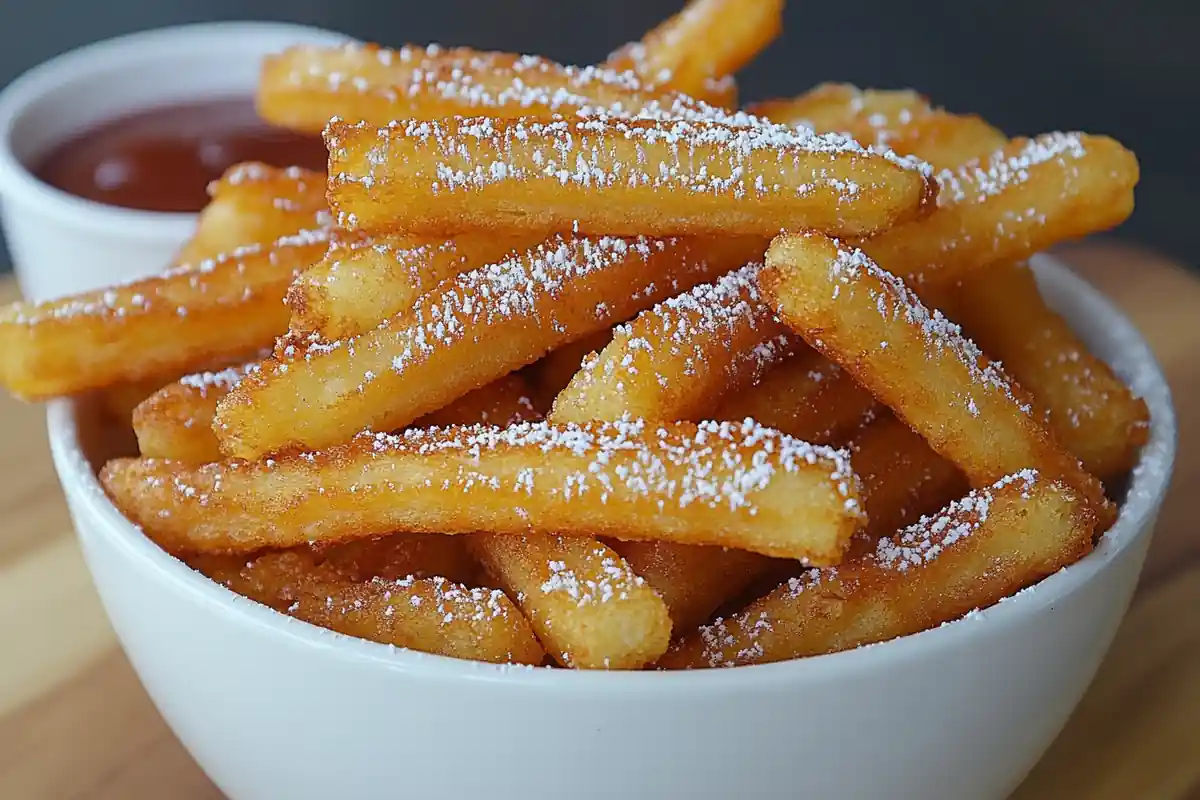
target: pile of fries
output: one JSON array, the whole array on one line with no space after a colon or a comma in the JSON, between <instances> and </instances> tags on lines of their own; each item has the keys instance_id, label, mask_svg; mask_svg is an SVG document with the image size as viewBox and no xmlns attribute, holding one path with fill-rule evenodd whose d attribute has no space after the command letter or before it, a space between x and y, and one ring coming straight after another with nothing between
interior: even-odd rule
<instances>
[{"instance_id":1,"label":"pile of fries","mask_svg":"<svg viewBox=\"0 0 1200 800\"><path fill-rule=\"evenodd\" d=\"M979 118L947 113L911 91L865 91L835 84L737 111L734 74L780 32L782 0L699 0L598 67L570 68L536 57L432 47L297 47L265 63L258 103L267 120L301 131L323 130L330 154L329 176L243 164L214 185L194 239L162 276L41 305L16 304L0 312L0 382L27 400L97 392L114 418L132 422L141 454L108 462L100 476L114 503L157 544L215 581L283 613L353 636L427 652L491 662L617 669L737 666L829 653L920 631L990 605L1084 556L1117 516L1105 489L1128 474L1148 433L1148 410L1043 301L1027 260L1041 249L1120 224L1131 212L1138 168L1134 155L1106 136L1056 133L1011 140Z\"/></svg>"}]
</instances>

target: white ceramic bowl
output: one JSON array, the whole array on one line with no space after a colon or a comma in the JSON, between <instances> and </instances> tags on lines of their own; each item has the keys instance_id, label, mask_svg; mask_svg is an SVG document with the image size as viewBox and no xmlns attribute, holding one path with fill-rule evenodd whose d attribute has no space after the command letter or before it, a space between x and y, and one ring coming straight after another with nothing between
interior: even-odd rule
<instances>
[{"instance_id":1,"label":"white ceramic bowl","mask_svg":"<svg viewBox=\"0 0 1200 800\"><path fill-rule=\"evenodd\" d=\"M220 788L236 800L388 796L509 799L535 797L620 798L1001 798L1016 787L1064 724L1108 648L1133 591L1169 478L1175 446L1175 423L1167 386L1147 346L1126 320L1092 288L1061 267L1042 259L1038 266L1049 299L1150 404L1152 434L1117 523L1090 556L997 606L935 630L858 650L797 661L733 669L669 673L596 673L487 665L404 651L324 631L258 606L210 582L155 547L110 504L97 482L87 443L97 432L85 408L63 400L50 406L49 425L54 458L96 586L124 647L153 700L179 738Z\"/></svg>"},{"instance_id":2,"label":"white ceramic bowl","mask_svg":"<svg viewBox=\"0 0 1200 800\"><path fill-rule=\"evenodd\" d=\"M235 22L179 26L132 34L77 49L30 70L0 93L0 218L22 290L29 299L39 300L99 288L162 271L194 229L197 215L140 211L108 206L69 195L36 179L27 167L69 137L109 120L162 104L254 95L262 57L297 43L344 42L345 36L309 27L281 23Z\"/></svg>"}]
</instances>

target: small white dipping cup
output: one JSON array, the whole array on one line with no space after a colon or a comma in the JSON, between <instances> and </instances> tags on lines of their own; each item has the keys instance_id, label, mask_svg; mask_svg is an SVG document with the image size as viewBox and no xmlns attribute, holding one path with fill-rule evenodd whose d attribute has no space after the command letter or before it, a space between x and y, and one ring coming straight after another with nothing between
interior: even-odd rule
<instances>
[{"instance_id":1,"label":"small white dipping cup","mask_svg":"<svg viewBox=\"0 0 1200 800\"><path fill-rule=\"evenodd\" d=\"M0 92L0 220L22 291L30 300L44 300L149 276L163 269L194 230L197 214L140 211L105 205L70 195L38 180L29 169L57 145L102 123L157 106L254 95L263 57L298 43L337 43L349 37L320 29L290 24L262 22L230 22L179 26L137 33L82 47L33 68Z\"/></svg>"}]
</instances>

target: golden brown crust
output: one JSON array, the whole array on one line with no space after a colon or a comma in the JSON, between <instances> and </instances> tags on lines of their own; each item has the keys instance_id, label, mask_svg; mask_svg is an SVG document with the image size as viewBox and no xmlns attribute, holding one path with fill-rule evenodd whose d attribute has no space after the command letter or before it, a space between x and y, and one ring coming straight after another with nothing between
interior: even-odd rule
<instances>
[{"instance_id":1,"label":"golden brown crust","mask_svg":"<svg viewBox=\"0 0 1200 800\"><path fill-rule=\"evenodd\" d=\"M1140 174L1135 156L1109 137L1072 133L1052 133L1029 139L1016 139L983 160L938 173L938 210L921 220L897 226L859 244L875 261L904 279L919 277L946 283L991 265L1019 260L1056 244L1113 227L1128 218L1133 208L1133 190Z\"/></svg>"},{"instance_id":2,"label":"golden brown crust","mask_svg":"<svg viewBox=\"0 0 1200 800\"><path fill-rule=\"evenodd\" d=\"M258 360L216 371L192 373L159 389L138 405L132 416L133 427L138 440L139 452L143 457L168 459L193 464L203 464L222 459L219 444L212 430L212 423L218 400L225 395L250 371L257 369Z\"/></svg>"},{"instance_id":3,"label":"golden brown crust","mask_svg":"<svg viewBox=\"0 0 1200 800\"><path fill-rule=\"evenodd\" d=\"M536 420L541 417L531 398L532 391L527 381L518 374L514 373L503 377L480 389L469 393L442 408L416 420L412 426L417 428L444 427L456 425L481 424L505 427L522 422Z\"/></svg>"},{"instance_id":4,"label":"golden brown crust","mask_svg":"<svg viewBox=\"0 0 1200 800\"><path fill-rule=\"evenodd\" d=\"M321 257L326 249L326 234L310 232L282 239L270 247L253 246L215 260L171 270L161 276L103 290L35 304L17 303L0 310L0 384L15 394L30 400L65 395L163 374L180 374L266 346L287 328L287 312L281 301L294 275Z\"/></svg>"},{"instance_id":5,"label":"golden brown crust","mask_svg":"<svg viewBox=\"0 0 1200 800\"><path fill-rule=\"evenodd\" d=\"M959 290L953 301L954 312L968 334L987 352L1003 363L1005 369L1031 394L1060 442L1083 462L1084 468L1104 480L1118 479L1132 468L1149 434L1149 414L1145 401L1134 396L1108 365L1091 353L1064 321L1043 300L1028 264L999 265L976 275Z\"/></svg>"},{"instance_id":6,"label":"golden brown crust","mask_svg":"<svg viewBox=\"0 0 1200 800\"><path fill-rule=\"evenodd\" d=\"M290 330L300 333L315 332L328 341L360 335L387 319L410 309L419 297L445 280L534 247L547 237L541 234L526 236L460 235L448 240L406 236L374 236L338 232L325 257L299 276L287 291L286 303L291 311Z\"/></svg>"},{"instance_id":7,"label":"golden brown crust","mask_svg":"<svg viewBox=\"0 0 1200 800\"><path fill-rule=\"evenodd\" d=\"M553 350L529 368L530 376L538 407L545 412L551 408L554 400L569 384L579 370L585 358L602 350L612 341L613 329L603 329L593 334Z\"/></svg>"},{"instance_id":8,"label":"golden brown crust","mask_svg":"<svg viewBox=\"0 0 1200 800\"><path fill-rule=\"evenodd\" d=\"M946 505L966 493L969 488L965 476L950 462L935 453L919 435L882 407L850 440L851 464L862 481L868 522L852 546L852 553L864 546L873 547L880 538L887 536Z\"/></svg>"},{"instance_id":9,"label":"golden brown crust","mask_svg":"<svg viewBox=\"0 0 1200 800\"><path fill-rule=\"evenodd\" d=\"M572 537L533 533L524 535L478 534L470 538L471 548L490 573L517 601L552 657L561 665L583 669L639 669L658 660L670 645L671 619L662 600L615 551L591 537Z\"/></svg>"},{"instance_id":10,"label":"golden brown crust","mask_svg":"<svg viewBox=\"0 0 1200 800\"><path fill-rule=\"evenodd\" d=\"M722 397L752 383L791 351L794 338L761 299L756 281L760 264L754 263L660 303L613 330L613 340L596 357L587 359L566 388L555 399L552 415L555 420L580 422L592 419L618 419L625 413L634 418L661 420L694 420L706 417Z\"/></svg>"},{"instance_id":11,"label":"golden brown crust","mask_svg":"<svg viewBox=\"0 0 1200 800\"><path fill-rule=\"evenodd\" d=\"M1102 485L1061 447L1041 422L1033 416L1029 397L937 311L931 313L900 280L881 269L861 251L847 248L819 234L779 236L771 245L760 278L764 292L782 319L817 350L838 363L929 442L932 448L964 471L973 486L981 488L1019 469L1035 468L1051 479L1062 480L1082 494L1108 526L1114 509L1105 498Z\"/></svg>"},{"instance_id":12,"label":"golden brown crust","mask_svg":"<svg viewBox=\"0 0 1200 800\"><path fill-rule=\"evenodd\" d=\"M513 536L482 533L463 538L491 576L517 603L554 659L559 665L584 669L639 669L661 658L670 641L671 615L655 591L612 549L590 536L568 537L534 533ZM512 424L539 418L528 402L529 385L514 374L467 396L438 413L437 420L446 425L507 420Z\"/></svg>"},{"instance_id":13,"label":"golden brown crust","mask_svg":"<svg viewBox=\"0 0 1200 800\"><path fill-rule=\"evenodd\" d=\"M751 61L782 33L783 0L692 0L681 11L646 33L640 41L625 45L609 56L606 65L617 70L630 70L646 84L669 86L686 94L721 105L736 106L736 92L729 94L733 82L720 80L734 74Z\"/></svg>"},{"instance_id":14,"label":"golden brown crust","mask_svg":"<svg viewBox=\"0 0 1200 800\"><path fill-rule=\"evenodd\" d=\"M525 423L505 428L475 426L409 431L399 435L363 434L347 445L253 463L234 462L197 467L154 459L118 459L105 466L100 478L118 506L154 540L171 552L241 552L313 542L331 543L395 532L595 535L727 546L819 564L837 563L862 520L857 480L838 451L812 446L753 424L647 425L636 421L577 426Z\"/></svg>"},{"instance_id":15,"label":"golden brown crust","mask_svg":"<svg viewBox=\"0 0 1200 800\"><path fill-rule=\"evenodd\" d=\"M816 570L789 581L728 619L720 619L682 640L659 664L666 669L725 667L770 662L845 650L918 632L987 607L1081 558L1090 550L1095 520L1086 503L1065 485L1025 472L1010 479L1006 484L978 491L939 514L886 539L859 559L832 570Z\"/></svg>"},{"instance_id":16,"label":"golden brown crust","mask_svg":"<svg viewBox=\"0 0 1200 800\"><path fill-rule=\"evenodd\" d=\"M199 263L251 245L269 245L282 237L293 235L305 230L316 230L332 225L325 196L326 174L295 167L282 169L255 162L245 162L233 166L209 186L210 202L201 212L195 232L174 260L177 265Z\"/></svg>"},{"instance_id":17,"label":"golden brown crust","mask_svg":"<svg viewBox=\"0 0 1200 800\"><path fill-rule=\"evenodd\" d=\"M875 398L836 364L810 349L797 345L797 352L771 369L754 385L727 397L713 417L728 420L754 419L760 423L813 443L830 444L844 441L846 436L860 425L863 419L876 404Z\"/></svg>"},{"instance_id":18,"label":"golden brown crust","mask_svg":"<svg viewBox=\"0 0 1200 800\"><path fill-rule=\"evenodd\" d=\"M1134 397L1106 365L1087 350L1061 318L1044 304L1028 265L996 263L986 269L974 269L947 298L952 304L951 315L961 323L974 341L1005 365L1005 369L1032 395L1061 442L1083 462L1084 468L1104 479L1119 477L1131 468L1148 433L1148 413L1144 402ZM924 99L912 92L863 91L844 85L825 85L797 99L760 107L757 111L781 122L807 123L819 131L846 131L866 142L890 146L900 154L918 156L940 169L956 169L977 158L986 158L1009 142L1003 133L975 117L959 116L932 109ZM759 420L788 431L767 417Z\"/></svg>"},{"instance_id":19,"label":"golden brown crust","mask_svg":"<svg viewBox=\"0 0 1200 800\"><path fill-rule=\"evenodd\" d=\"M456 116L503 117L569 115L587 107L634 112L671 96L669 88L646 87L631 74L601 67L568 67L540 57L460 48L405 46L394 50L371 44L353 43L336 47L297 46L264 60L256 102L260 115L268 121L300 132L321 133L332 118L383 126L396 119L436 120Z\"/></svg>"},{"instance_id":20,"label":"golden brown crust","mask_svg":"<svg viewBox=\"0 0 1200 800\"><path fill-rule=\"evenodd\" d=\"M739 595L772 569L786 572L794 562L769 558L757 553L718 547L689 545L660 541L613 541L613 548L662 600L669 612L673 631L682 636L709 619L720 606Z\"/></svg>"},{"instance_id":21,"label":"golden brown crust","mask_svg":"<svg viewBox=\"0 0 1200 800\"><path fill-rule=\"evenodd\" d=\"M385 580L398 580L408 577L422 578L439 577L466 585L478 585L479 568L468 552L464 538L437 534L391 534L386 536L355 540L328 547L311 548L322 569L337 575L339 579L355 583L361 583L377 578Z\"/></svg>"},{"instance_id":22,"label":"golden brown crust","mask_svg":"<svg viewBox=\"0 0 1200 800\"><path fill-rule=\"evenodd\" d=\"M405 648L447 656L496 663L541 664L545 654L526 621L502 592L484 589L472 589L440 577L424 578L376 579L360 582L349 582L302 550L265 554L249 560L231 556L207 556L190 559L192 566L217 582L246 597L313 624L356 637Z\"/></svg>"},{"instance_id":23,"label":"golden brown crust","mask_svg":"<svg viewBox=\"0 0 1200 800\"><path fill-rule=\"evenodd\" d=\"M804 125L820 132L837 132L849 135L865 145L889 147L898 153L917 156L937 169L956 168L973 159L987 156L1007 142L1002 133L977 116L952 114L932 107L927 98L911 90L891 90L861 89L848 84L823 84L796 98L764 101L750 106L749 112L782 124Z\"/></svg>"},{"instance_id":24,"label":"golden brown crust","mask_svg":"<svg viewBox=\"0 0 1200 800\"><path fill-rule=\"evenodd\" d=\"M267 361L219 403L215 427L225 453L251 458L293 447L319 448L339 443L361 430L394 430L545 355L549 350L604 329L665 297L745 262L747 249L760 246L759 241L658 240L575 237L554 240L513 260L465 273L423 296L414 307L360 337L330 344L320 342Z\"/></svg>"},{"instance_id":25,"label":"golden brown crust","mask_svg":"<svg viewBox=\"0 0 1200 800\"><path fill-rule=\"evenodd\" d=\"M842 235L867 235L932 212L936 186L916 166L887 155L867 151L849 139L764 123L751 126L701 120L668 122L610 117L560 120L459 118L430 122L405 121L382 127L334 122L325 135L331 153L329 203L344 226L385 232L403 221L405 232L445 236L466 230L523 231L566 230L613 235L771 235L782 229L810 228Z\"/></svg>"}]
</instances>

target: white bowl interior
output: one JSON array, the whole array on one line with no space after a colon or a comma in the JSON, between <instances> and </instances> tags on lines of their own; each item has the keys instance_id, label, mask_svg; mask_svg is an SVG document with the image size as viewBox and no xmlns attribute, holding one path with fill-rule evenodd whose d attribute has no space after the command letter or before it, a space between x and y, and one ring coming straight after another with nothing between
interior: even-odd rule
<instances>
[{"instance_id":1,"label":"white bowl interior","mask_svg":"<svg viewBox=\"0 0 1200 800\"><path fill-rule=\"evenodd\" d=\"M1091 349L1109 363L1147 402L1152 418L1150 438L1130 479L1118 521L1089 556L999 604L922 633L850 651L778 663L726 669L670 673L638 672L610 673L488 665L404 650L337 634L295 620L239 596L209 581L155 546L111 504L96 479L97 462L113 449L101 426L93 425L88 407L67 400L51 403L48 414L51 443L61 480L68 490L83 494L90 513L103 518L105 530L130 557L148 561L212 607L213 612L246 615L278 636L296 637L321 650L333 649L339 657L376 661L411 675L542 683L576 682L589 687L620 685L623 690L661 692L693 686L695 681L711 681L714 688L734 688L743 675L754 673L757 680L794 680L797 673L820 676L871 668L885 652L890 661L931 658L938 650L963 645L963 638L984 640L989 629L1017 624L1035 610L1045 608L1080 587L1130 544L1150 535L1150 527L1167 488L1175 454L1176 423L1168 386L1150 349L1129 321L1098 291L1050 257L1038 257L1034 265L1047 301L1067 318Z\"/></svg>"}]
</instances>

